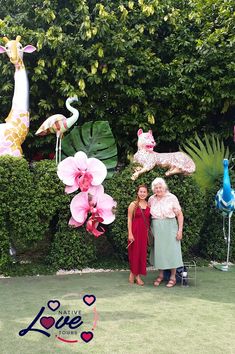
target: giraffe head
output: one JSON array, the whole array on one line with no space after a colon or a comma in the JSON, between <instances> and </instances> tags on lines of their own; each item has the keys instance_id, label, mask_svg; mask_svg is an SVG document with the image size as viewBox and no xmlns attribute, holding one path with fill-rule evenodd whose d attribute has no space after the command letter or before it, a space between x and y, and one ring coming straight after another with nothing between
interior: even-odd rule
<instances>
[{"instance_id":1,"label":"giraffe head","mask_svg":"<svg viewBox=\"0 0 235 354\"><path fill-rule=\"evenodd\" d=\"M0 46L0 54L5 52L8 56L12 64L16 66L22 66L23 64L23 54L24 52L29 53L31 53L37 49L35 47L31 45L27 45L26 47L22 47L21 42L20 44L21 36L17 36L15 40L10 40L6 37L3 37L4 42L6 43L5 46Z\"/></svg>"}]
</instances>

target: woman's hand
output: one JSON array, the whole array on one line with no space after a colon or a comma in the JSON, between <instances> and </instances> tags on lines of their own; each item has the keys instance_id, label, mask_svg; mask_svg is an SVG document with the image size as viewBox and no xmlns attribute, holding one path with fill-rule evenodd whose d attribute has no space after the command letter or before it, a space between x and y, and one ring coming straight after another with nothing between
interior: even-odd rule
<instances>
[{"instance_id":1,"label":"woman's hand","mask_svg":"<svg viewBox=\"0 0 235 354\"><path fill-rule=\"evenodd\" d=\"M182 230L178 230L176 238L179 242L181 240L183 235L182 234Z\"/></svg>"},{"instance_id":2,"label":"woman's hand","mask_svg":"<svg viewBox=\"0 0 235 354\"><path fill-rule=\"evenodd\" d=\"M134 237L132 233L131 232L128 236L128 241L133 242L134 241Z\"/></svg>"}]
</instances>

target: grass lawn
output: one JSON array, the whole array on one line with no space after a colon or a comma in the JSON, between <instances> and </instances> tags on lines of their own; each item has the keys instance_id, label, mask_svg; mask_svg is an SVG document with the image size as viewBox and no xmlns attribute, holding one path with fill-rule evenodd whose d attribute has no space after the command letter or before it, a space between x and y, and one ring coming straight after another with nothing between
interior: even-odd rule
<instances>
[{"instance_id":1,"label":"grass lawn","mask_svg":"<svg viewBox=\"0 0 235 354\"><path fill-rule=\"evenodd\" d=\"M163 284L158 288L154 288L152 284L156 276L156 272L149 272L145 279L146 285L142 287L128 284L128 272L116 272L60 276L18 277L14 278L0 279L0 307L1 311L0 322L0 354L94 353L101 354L107 353L164 354L192 354L197 353L204 354L235 354L235 270L224 272L211 268L204 267L197 270L197 286L182 287L178 285L171 289L167 289ZM67 333L70 329L66 326L62 329L65 333L59 336L68 340L79 339L77 343L65 343L56 338L60 330L53 327L46 331L51 334L49 338L39 332L28 332L25 336L19 337L18 332L27 327L34 318L42 306L46 307L43 316L53 316L56 320L60 317L58 308L55 312L47 308L47 303L51 299L60 301L61 305L60 310L67 311L64 316L68 315L68 311L80 310L84 324L76 330L77 334ZM93 310L95 305L99 316L93 339L89 343L85 343L80 337L81 332L91 330L93 323ZM85 294L95 294L96 302L90 306L84 304L82 299ZM33 327L43 329L39 322ZM70 318L76 315L72 314Z\"/></svg>"}]
</instances>

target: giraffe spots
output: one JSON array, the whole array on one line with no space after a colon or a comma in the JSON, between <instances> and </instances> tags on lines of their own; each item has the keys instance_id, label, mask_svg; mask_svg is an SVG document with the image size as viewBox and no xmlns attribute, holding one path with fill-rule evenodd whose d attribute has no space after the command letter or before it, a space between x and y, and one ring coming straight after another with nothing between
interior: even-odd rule
<instances>
[{"instance_id":1,"label":"giraffe spots","mask_svg":"<svg viewBox=\"0 0 235 354\"><path fill-rule=\"evenodd\" d=\"M15 156L22 156L22 150L21 145L27 136L29 124L29 112L25 111L15 111L11 110L7 118L5 123L1 125L1 130L2 138L0 144L0 154L9 154Z\"/></svg>"}]
</instances>

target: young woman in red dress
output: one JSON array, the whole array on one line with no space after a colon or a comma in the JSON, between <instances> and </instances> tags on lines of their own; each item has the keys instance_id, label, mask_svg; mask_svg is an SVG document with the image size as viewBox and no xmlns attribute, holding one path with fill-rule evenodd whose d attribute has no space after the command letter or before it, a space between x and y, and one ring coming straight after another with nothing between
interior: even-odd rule
<instances>
[{"instance_id":1,"label":"young woman in red dress","mask_svg":"<svg viewBox=\"0 0 235 354\"><path fill-rule=\"evenodd\" d=\"M144 185L139 185L137 189L137 198L135 201L131 202L128 208L128 257L129 255L130 272L129 281L132 285L136 280L136 284L142 286L145 284L139 275L146 275L147 244L148 238L148 231L150 224L150 209L146 200L148 193L147 187Z\"/></svg>"}]
</instances>

